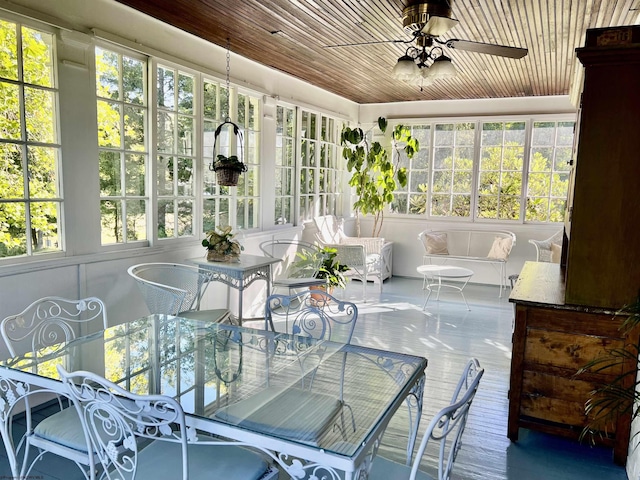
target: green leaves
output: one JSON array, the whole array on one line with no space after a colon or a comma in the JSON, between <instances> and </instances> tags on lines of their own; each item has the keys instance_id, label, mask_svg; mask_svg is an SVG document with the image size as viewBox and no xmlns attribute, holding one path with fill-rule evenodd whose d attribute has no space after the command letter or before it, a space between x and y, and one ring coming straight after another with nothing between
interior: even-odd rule
<instances>
[{"instance_id":1,"label":"green leaves","mask_svg":"<svg viewBox=\"0 0 640 480\"><path fill-rule=\"evenodd\" d=\"M343 156L347 161L347 170L352 174L349 185L355 188L357 199L352 206L357 214L372 214L374 218L373 236L378 236L382 226L383 213L386 206L392 203L394 199L394 193L398 188L398 184L404 188L407 184L407 171L405 167L399 167L401 149L411 159L420 148L418 140L411 135L411 129L402 125L395 125L392 135L392 139L396 158L390 158L388 151L380 142L367 143L366 136L360 128L351 129L345 126L341 134L341 141L343 148ZM377 127L385 134L388 125L387 120L383 117L378 117ZM360 235L358 222L358 235Z\"/></svg>"}]
</instances>

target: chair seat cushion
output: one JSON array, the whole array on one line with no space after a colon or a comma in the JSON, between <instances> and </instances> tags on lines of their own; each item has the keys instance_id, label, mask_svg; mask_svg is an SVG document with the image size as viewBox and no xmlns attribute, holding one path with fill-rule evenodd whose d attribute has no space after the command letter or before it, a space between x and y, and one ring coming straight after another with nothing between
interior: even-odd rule
<instances>
[{"instance_id":1,"label":"chair seat cushion","mask_svg":"<svg viewBox=\"0 0 640 480\"><path fill-rule=\"evenodd\" d=\"M220 445L219 446L188 444L188 453L189 480L210 479L237 479L256 480L262 477L269 467L262 457L257 453L241 447ZM181 444L163 441L155 441L139 453L135 480L182 479Z\"/></svg>"},{"instance_id":2,"label":"chair seat cushion","mask_svg":"<svg viewBox=\"0 0 640 480\"><path fill-rule=\"evenodd\" d=\"M411 466L409 466L392 461L383 457L377 456L373 460L371 469L369 475L369 480L407 480L410 478ZM433 480L433 478L419 469L416 475L416 480Z\"/></svg>"},{"instance_id":3,"label":"chair seat cushion","mask_svg":"<svg viewBox=\"0 0 640 480\"><path fill-rule=\"evenodd\" d=\"M253 430L315 444L319 436L331 425L334 418L340 411L342 404L337 397L296 388L281 388L269 387L257 394L221 409L215 413L215 417L226 422Z\"/></svg>"},{"instance_id":4,"label":"chair seat cushion","mask_svg":"<svg viewBox=\"0 0 640 480\"><path fill-rule=\"evenodd\" d=\"M42 420L34 429L34 436L80 451L87 453L87 445L82 425L77 411L75 407L71 406L53 414Z\"/></svg>"}]
</instances>

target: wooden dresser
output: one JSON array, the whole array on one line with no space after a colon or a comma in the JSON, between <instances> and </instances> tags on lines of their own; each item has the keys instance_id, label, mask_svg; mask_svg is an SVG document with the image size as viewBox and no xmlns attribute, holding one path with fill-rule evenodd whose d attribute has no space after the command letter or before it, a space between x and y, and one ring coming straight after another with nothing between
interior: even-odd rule
<instances>
[{"instance_id":1,"label":"wooden dresser","mask_svg":"<svg viewBox=\"0 0 640 480\"><path fill-rule=\"evenodd\" d=\"M624 317L614 317L614 312L603 309L565 304L564 274L559 264L526 262L510 297L516 309L513 339L509 400L508 437L513 441L517 441L520 427L532 429L577 439L587 422L585 403L591 391L599 385L610 382L622 369L601 374L586 373L576 377L576 372L591 360L604 355L606 350L637 343L638 334L624 336L620 329ZM619 417L608 433L597 439L599 444L613 447L615 463L624 464L626 460L630 426L630 416ZM623 368L635 368L633 361Z\"/></svg>"}]
</instances>

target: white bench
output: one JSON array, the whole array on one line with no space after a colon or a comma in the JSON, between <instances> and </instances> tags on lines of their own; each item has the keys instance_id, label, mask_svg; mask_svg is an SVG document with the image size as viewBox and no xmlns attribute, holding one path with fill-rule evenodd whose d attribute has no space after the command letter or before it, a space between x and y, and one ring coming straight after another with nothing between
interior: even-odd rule
<instances>
[{"instance_id":1,"label":"white bench","mask_svg":"<svg viewBox=\"0 0 640 480\"><path fill-rule=\"evenodd\" d=\"M478 230L443 229L439 230L426 230L420 233L418 237L425 250L423 264L432 264L436 258L442 264L450 260L488 263L498 268L500 277L500 298L507 283L506 266L509 255L516 241L516 235L510 231L496 230Z\"/></svg>"}]
</instances>

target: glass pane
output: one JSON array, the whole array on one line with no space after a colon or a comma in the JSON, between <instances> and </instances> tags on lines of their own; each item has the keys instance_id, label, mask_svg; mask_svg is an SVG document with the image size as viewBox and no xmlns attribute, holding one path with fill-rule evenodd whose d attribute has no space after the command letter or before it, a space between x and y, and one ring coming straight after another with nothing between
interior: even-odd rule
<instances>
[{"instance_id":1,"label":"glass pane","mask_svg":"<svg viewBox=\"0 0 640 480\"><path fill-rule=\"evenodd\" d=\"M188 236L193 234L193 201L189 200L183 200L178 202L178 225L177 236Z\"/></svg>"},{"instance_id":2,"label":"glass pane","mask_svg":"<svg viewBox=\"0 0 640 480\"><path fill-rule=\"evenodd\" d=\"M125 157L126 187L126 195L145 196L146 163L146 155L142 154L127 154Z\"/></svg>"},{"instance_id":3,"label":"glass pane","mask_svg":"<svg viewBox=\"0 0 640 480\"><path fill-rule=\"evenodd\" d=\"M194 118L180 115L178 118L178 154L189 155L194 155L194 126L193 128Z\"/></svg>"},{"instance_id":4,"label":"glass pane","mask_svg":"<svg viewBox=\"0 0 640 480\"><path fill-rule=\"evenodd\" d=\"M550 175L543 173L531 173L528 178L528 196L534 196L539 197L548 195L550 190Z\"/></svg>"},{"instance_id":5,"label":"glass pane","mask_svg":"<svg viewBox=\"0 0 640 480\"><path fill-rule=\"evenodd\" d=\"M552 168L553 151L552 147L532 148L531 151L530 167L530 171L535 172L550 172Z\"/></svg>"},{"instance_id":6,"label":"glass pane","mask_svg":"<svg viewBox=\"0 0 640 480\"><path fill-rule=\"evenodd\" d=\"M0 19L0 43L3 47L3 59L0 63L0 77L18 81L17 39L17 25L14 23L5 21Z\"/></svg>"},{"instance_id":7,"label":"glass pane","mask_svg":"<svg viewBox=\"0 0 640 480\"><path fill-rule=\"evenodd\" d=\"M544 222L548 220L548 198L528 198L526 206L526 220L529 221L540 222Z\"/></svg>"},{"instance_id":8,"label":"glass pane","mask_svg":"<svg viewBox=\"0 0 640 480\"><path fill-rule=\"evenodd\" d=\"M158 200L157 204L158 218L158 238L172 238L175 232L174 217L174 205L173 200Z\"/></svg>"},{"instance_id":9,"label":"glass pane","mask_svg":"<svg viewBox=\"0 0 640 480\"><path fill-rule=\"evenodd\" d=\"M553 174L552 178L551 189L551 195L557 197L565 198L568 188L569 176L568 172L564 174Z\"/></svg>"},{"instance_id":10,"label":"glass pane","mask_svg":"<svg viewBox=\"0 0 640 480\"><path fill-rule=\"evenodd\" d=\"M554 145L555 141L555 122L535 122L533 127L532 138L532 146L545 146Z\"/></svg>"},{"instance_id":11,"label":"glass pane","mask_svg":"<svg viewBox=\"0 0 640 480\"><path fill-rule=\"evenodd\" d=\"M242 94L237 94L237 124L241 127L246 127L247 123L246 122L246 103L247 97Z\"/></svg>"},{"instance_id":12,"label":"glass pane","mask_svg":"<svg viewBox=\"0 0 640 480\"><path fill-rule=\"evenodd\" d=\"M568 163L571 161L572 149L571 147L556 147L554 169L558 171L569 171L572 166Z\"/></svg>"},{"instance_id":13,"label":"glass pane","mask_svg":"<svg viewBox=\"0 0 640 480\"><path fill-rule=\"evenodd\" d=\"M503 155L504 155L502 164L502 168L506 170L517 170L521 171L523 169L524 161L524 151L522 147L517 147L505 147Z\"/></svg>"},{"instance_id":14,"label":"glass pane","mask_svg":"<svg viewBox=\"0 0 640 480\"><path fill-rule=\"evenodd\" d=\"M445 147L435 148L434 155L434 169L451 169L453 161L452 160L453 149Z\"/></svg>"},{"instance_id":15,"label":"glass pane","mask_svg":"<svg viewBox=\"0 0 640 480\"><path fill-rule=\"evenodd\" d=\"M498 196L480 195L478 199L478 214L477 212L479 218L497 218L498 202Z\"/></svg>"},{"instance_id":16,"label":"glass pane","mask_svg":"<svg viewBox=\"0 0 640 480\"><path fill-rule=\"evenodd\" d=\"M463 124L456 124L456 130L455 141L457 146L464 145L473 145L475 140L475 124L465 123Z\"/></svg>"},{"instance_id":17,"label":"glass pane","mask_svg":"<svg viewBox=\"0 0 640 480\"><path fill-rule=\"evenodd\" d=\"M146 200L126 200L127 216L127 240L144 240L147 238L146 231Z\"/></svg>"},{"instance_id":18,"label":"glass pane","mask_svg":"<svg viewBox=\"0 0 640 480\"><path fill-rule=\"evenodd\" d=\"M162 67L158 67L157 76L157 102L159 106L164 107L170 110L173 110L175 106L175 85L174 70Z\"/></svg>"},{"instance_id":19,"label":"glass pane","mask_svg":"<svg viewBox=\"0 0 640 480\"><path fill-rule=\"evenodd\" d=\"M204 120L203 137L203 154L204 158L210 161L213 155L213 147L214 147L216 123L212 121Z\"/></svg>"},{"instance_id":20,"label":"glass pane","mask_svg":"<svg viewBox=\"0 0 640 480\"><path fill-rule=\"evenodd\" d=\"M34 252L42 253L50 251L59 251L62 249L59 232L60 202L34 202L30 204L32 239Z\"/></svg>"},{"instance_id":21,"label":"glass pane","mask_svg":"<svg viewBox=\"0 0 640 480\"><path fill-rule=\"evenodd\" d=\"M120 155L118 152L100 151L99 156L100 184L101 196L116 196L121 194L121 168Z\"/></svg>"},{"instance_id":22,"label":"glass pane","mask_svg":"<svg viewBox=\"0 0 640 480\"><path fill-rule=\"evenodd\" d=\"M28 28L23 26L22 31L23 76L25 83L48 87L54 87L53 44L53 35ZM3 63L4 59L4 42L3 44Z\"/></svg>"},{"instance_id":23,"label":"glass pane","mask_svg":"<svg viewBox=\"0 0 640 480\"><path fill-rule=\"evenodd\" d=\"M159 156L156 165L158 183L157 181L158 196L164 196L173 195L174 191L173 180L174 175L173 172L173 157L169 156Z\"/></svg>"},{"instance_id":24,"label":"glass pane","mask_svg":"<svg viewBox=\"0 0 640 480\"><path fill-rule=\"evenodd\" d=\"M498 123L493 122L491 123L483 123L482 128L482 136L481 134L482 145L486 146L491 145L502 145L503 133L503 123Z\"/></svg>"},{"instance_id":25,"label":"glass pane","mask_svg":"<svg viewBox=\"0 0 640 480\"><path fill-rule=\"evenodd\" d=\"M28 155L29 173L28 177L29 183L29 194L30 198L56 198L61 196L59 190L58 162L57 159L58 149L42 147L28 147ZM20 182L22 185L22 178Z\"/></svg>"},{"instance_id":26,"label":"glass pane","mask_svg":"<svg viewBox=\"0 0 640 480\"><path fill-rule=\"evenodd\" d=\"M104 245L109 244L122 243L123 239L122 212L122 206L121 201L103 200L100 202L101 208L101 223L102 227L101 232L101 243Z\"/></svg>"},{"instance_id":27,"label":"glass pane","mask_svg":"<svg viewBox=\"0 0 640 480\"><path fill-rule=\"evenodd\" d=\"M22 157L22 151L20 146L14 144L4 143L0 143L0 175L3 180L0 184L0 199L25 198L24 189L24 181ZM0 225L6 222L11 222L10 217L5 217L5 213L10 204L0 204L0 217L6 220L0 221Z\"/></svg>"},{"instance_id":28,"label":"glass pane","mask_svg":"<svg viewBox=\"0 0 640 480\"><path fill-rule=\"evenodd\" d=\"M180 113L185 113L192 114L193 112L194 80L192 76L183 73L179 73L178 80L178 109Z\"/></svg>"},{"instance_id":29,"label":"glass pane","mask_svg":"<svg viewBox=\"0 0 640 480\"><path fill-rule=\"evenodd\" d=\"M120 109L119 104L103 101L98 101L97 104L98 126L98 143L100 147L111 147L120 148L122 144L121 143Z\"/></svg>"},{"instance_id":30,"label":"glass pane","mask_svg":"<svg viewBox=\"0 0 640 480\"><path fill-rule=\"evenodd\" d=\"M123 83L124 101L139 105L144 105L145 101L144 84L145 86L145 77L144 73L145 69L145 62L135 59L129 57L123 56L123 77L122 81Z\"/></svg>"},{"instance_id":31,"label":"glass pane","mask_svg":"<svg viewBox=\"0 0 640 480\"><path fill-rule=\"evenodd\" d=\"M6 203L0 202L0 215L5 221L0 222L0 257L6 257L24 255L27 253L26 221L25 203Z\"/></svg>"},{"instance_id":32,"label":"glass pane","mask_svg":"<svg viewBox=\"0 0 640 480\"><path fill-rule=\"evenodd\" d=\"M21 139L21 120L19 98L19 86L4 82L0 82L0 99L2 99L2 107L3 113L0 117L0 137L4 139ZM3 64L0 61L0 66Z\"/></svg>"},{"instance_id":33,"label":"glass pane","mask_svg":"<svg viewBox=\"0 0 640 480\"><path fill-rule=\"evenodd\" d=\"M459 217L471 217L471 197L467 195L454 195L452 199L452 208L451 215Z\"/></svg>"},{"instance_id":34,"label":"glass pane","mask_svg":"<svg viewBox=\"0 0 640 480\"><path fill-rule=\"evenodd\" d=\"M433 181L432 192L451 192L451 172L447 171L438 171L434 173L433 177Z\"/></svg>"},{"instance_id":35,"label":"glass pane","mask_svg":"<svg viewBox=\"0 0 640 480\"><path fill-rule=\"evenodd\" d=\"M452 193L467 193L471 192L472 177L472 173L469 171L454 171L454 177L452 187Z\"/></svg>"},{"instance_id":36,"label":"glass pane","mask_svg":"<svg viewBox=\"0 0 640 480\"><path fill-rule=\"evenodd\" d=\"M203 112L204 116L210 119L216 119L220 116L218 115L217 102L217 84L205 80L203 88Z\"/></svg>"},{"instance_id":37,"label":"glass pane","mask_svg":"<svg viewBox=\"0 0 640 480\"><path fill-rule=\"evenodd\" d=\"M56 118L57 112L54 92L25 87L25 110L27 134L27 139L33 142L52 143L56 143L57 139L56 124Z\"/></svg>"},{"instance_id":38,"label":"glass pane","mask_svg":"<svg viewBox=\"0 0 640 480\"><path fill-rule=\"evenodd\" d=\"M178 190L177 195L186 196L194 195L193 177L194 173L194 166L193 159L189 158L179 158L178 163Z\"/></svg>"},{"instance_id":39,"label":"glass pane","mask_svg":"<svg viewBox=\"0 0 640 480\"><path fill-rule=\"evenodd\" d=\"M563 197L562 199L552 199L550 202L550 212L548 221L553 222L564 222L564 216L566 208L566 201Z\"/></svg>"},{"instance_id":40,"label":"glass pane","mask_svg":"<svg viewBox=\"0 0 640 480\"><path fill-rule=\"evenodd\" d=\"M157 147L159 152L174 153L174 115L164 112L158 112L157 129Z\"/></svg>"},{"instance_id":41,"label":"glass pane","mask_svg":"<svg viewBox=\"0 0 640 480\"><path fill-rule=\"evenodd\" d=\"M509 123L505 124L505 144L510 145L514 144L523 145L525 140L525 122L516 122L514 123Z\"/></svg>"},{"instance_id":42,"label":"glass pane","mask_svg":"<svg viewBox=\"0 0 640 480\"><path fill-rule=\"evenodd\" d=\"M450 210L450 203L451 199L450 195L440 194L433 194L432 197L431 214L437 216L444 216L449 214Z\"/></svg>"},{"instance_id":43,"label":"glass pane","mask_svg":"<svg viewBox=\"0 0 640 480\"><path fill-rule=\"evenodd\" d=\"M120 100L119 79L120 75L119 70L119 58L118 54L96 47L96 80L97 96L116 100Z\"/></svg>"},{"instance_id":44,"label":"glass pane","mask_svg":"<svg viewBox=\"0 0 640 480\"><path fill-rule=\"evenodd\" d=\"M457 170L471 170L473 166L473 147L465 147L461 148L456 148L454 154L455 159L454 162L454 168Z\"/></svg>"},{"instance_id":45,"label":"glass pane","mask_svg":"<svg viewBox=\"0 0 640 480\"><path fill-rule=\"evenodd\" d=\"M575 122L558 122L558 129L556 141L556 145L565 146L572 146L573 144L574 138Z\"/></svg>"},{"instance_id":46,"label":"glass pane","mask_svg":"<svg viewBox=\"0 0 640 480\"><path fill-rule=\"evenodd\" d=\"M454 133L453 134L454 124L439 124L435 126L435 133L434 146L448 146L453 145Z\"/></svg>"},{"instance_id":47,"label":"glass pane","mask_svg":"<svg viewBox=\"0 0 640 480\"><path fill-rule=\"evenodd\" d=\"M125 149L130 150L141 151L145 151L145 121L146 109L128 106L124 106Z\"/></svg>"},{"instance_id":48,"label":"glass pane","mask_svg":"<svg viewBox=\"0 0 640 480\"><path fill-rule=\"evenodd\" d=\"M496 147L491 147L483 148L481 152L480 169L485 171L490 170L498 170L501 168L502 158L502 147L498 146Z\"/></svg>"}]
</instances>

